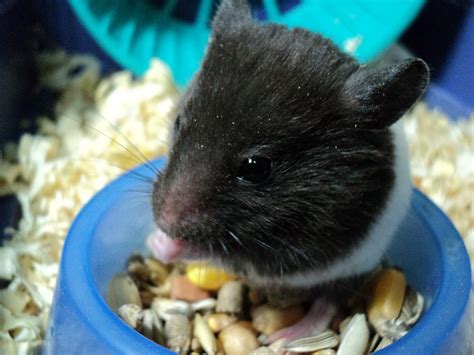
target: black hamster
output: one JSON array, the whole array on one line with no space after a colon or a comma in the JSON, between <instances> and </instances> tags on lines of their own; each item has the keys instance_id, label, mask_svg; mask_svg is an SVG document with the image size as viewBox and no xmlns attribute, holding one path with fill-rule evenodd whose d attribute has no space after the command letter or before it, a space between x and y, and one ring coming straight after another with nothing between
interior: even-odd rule
<instances>
[{"instance_id":1,"label":"black hamster","mask_svg":"<svg viewBox=\"0 0 474 355\"><path fill-rule=\"evenodd\" d=\"M429 73L427 66L421 59L411 59L381 69L371 65L360 65L325 38L303 29L289 29L280 25L255 23L251 18L248 6L242 1L224 0L213 21L211 38L201 68L183 95L177 112L168 164L154 184L152 202L157 231L151 242L155 255L165 261L180 259L204 258L244 276L253 284L289 288L308 288L369 272L378 264L409 205L411 190L406 146L402 130L396 122L421 95L427 86Z\"/></svg>"}]
</instances>

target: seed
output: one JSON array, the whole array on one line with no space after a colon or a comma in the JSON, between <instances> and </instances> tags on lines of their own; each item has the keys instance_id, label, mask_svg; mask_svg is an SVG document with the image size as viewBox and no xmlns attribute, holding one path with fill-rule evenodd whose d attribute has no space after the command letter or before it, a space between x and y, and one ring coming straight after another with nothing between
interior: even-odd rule
<instances>
[{"instance_id":1,"label":"seed","mask_svg":"<svg viewBox=\"0 0 474 355\"><path fill-rule=\"evenodd\" d=\"M197 338L193 338L191 342L191 349L192 353L196 353L198 354L202 353L203 348L202 347L200 342Z\"/></svg>"},{"instance_id":2,"label":"seed","mask_svg":"<svg viewBox=\"0 0 474 355\"><path fill-rule=\"evenodd\" d=\"M195 302L191 304L191 307L194 312L199 311L207 310L211 310L215 308L217 303L216 299L212 298L208 298L198 301Z\"/></svg>"},{"instance_id":3,"label":"seed","mask_svg":"<svg viewBox=\"0 0 474 355\"><path fill-rule=\"evenodd\" d=\"M113 277L109 284L107 296L107 303L116 313L122 305L129 304L135 304L142 307L142 304L139 292L137 286L129 276L123 273L120 273Z\"/></svg>"},{"instance_id":4,"label":"seed","mask_svg":"<svg viewBox=\"0 0 474 355\"><path fill-rule=\"evenodd\" d=\"M194 321L194 334L201 344L202 347L206 353L211 354L215 354L217 350L217 346L216 339L212 331L207 324L200 314L196 314Z\"/></svg>"},{"instance_id":5,"label":"seed","mask_svg":"<svg viewBox=\"0 0 474 355\"><path fill-rule=\"evenodd\" d=\"M235 323L237 320L237 318L233 316L222 313L218 313L216 314L211 314L208 319L208 324L210 328L214 333L218 333L219 332L223 329L231 324Z\"/></svg>"},{"instance_id":6,"label":"seed","mask_svg":"<svg viewBox=\"0 0 474 355\"><path fill-rule=\"evenodd\" d=\"M385 338L390 339L392 342L397 340L408 333L411 325L415 324L421 315L423 308L424 301L421 295L409 288L407 288L404 299L402 309L398 318L388 320L383 323L378 325L377 330L379 334Z\"/></svg>"},{"instance_id":7,"label":"seed","mask_svg":"<svg viewBox=\"0 0 474 355\"><path fill-rule=\"evenodd\" d=\"M375 350L375 351L380 350L392 344L394 342L390 339L386 338L382 338Z\"/></svg>"},{"instance_id":8,"label":"seed","mask_svg":"<svg viewBox=\"0 0 474 355\"><path fill-rule=\"evenodd\" d=\"M361 355L365 353L369 339L369 331L365 315L363 314L355 314L341 335L341 342L339 347L337 351L337 355Z\"/></svg>"},{"instance_id":9,"label":"seed","mask_svg":"<svg viewBox=\"0 0 474 355\"><path fill-rule=\"evenodd\" d=\"M340 337L333 330L329 330L315 336L310 336L298 339L293 341L289 343L284 346L284 350L291 352L302 353L312 352L329 348L333 348L337 346L340 341Z\"/></svg>"},{"instance_id":10,"label":"seed","mask_svg":"<svg viewBox=\"0 0 474 355\"><path fill-rule=\"evenodd\" d=\"M154 286L146 285L145 288L148 291L160 297L168 297L171 291L171 282L169 277L168 279L164 281L164 283L159 286Z\"/></svg>"},{"instance_id":11,"label":"seed","mask_svg":"<svg viewBox=\"0 0 474 355\"><path fill-rule=\"evenodd\" d=\"M197 263L188 265L186 269L186 275L192 283L204 289L214 291L218 290L224 283L233 279L235 277L227 273L224 270L212 267L202 263Z\"/></svg>"},{"instance_id":12,"label":"seed","mask_svg":"<svg viewBox=\"0 0 474 355\"><path fill-rule=\"evenodd\" d=\"M284 338L283 338L274 342L268 346L270 349L276 353L280 353L283 346L286 341Z\"/></svg>"},{"instance_id":13,"label":"seed","mask_svg":"<svg viewBox=\"0 0 474 355\"><path fill-rule=\"evenodd\" d=\"M143 311L142 330L143 335L150 339L151 339L160 344L165 345L164 332L163 326L157 315L152 309L146 309Z\"/></svg>"},{"instance_id":14,"label":"seed","mask_svg":"<svg viewBox=\"0 0 474 355\"><path fill-rule=\"evenodd\" d=\"M216 310L218 312L223 313L240 314L243 309L243 301L244 287L242 281L228 281L222 286L218 292Z\"/></svg>"},{"instance_id":15,"label":"seed","mask_svg":"<svg viewBox=\"0 0 474 355\"><path fill-rule=\"evenodd\" d=\"M416 323L420 317L423 310L424 302L423 296L417 292L410 288L407 288L405 295L401 312L399 318L403 322L408 325L412 325Z\"/></svg>"},{"instance_id":16,"label":"seed","mask_svg":"<svg viewBox=\"0 0 474 355\"><path fill-rule=\"evenodd\" d=\"M193 283L185 276L178 275L171 278L171 287L170 298L182 300L192 302L209 298L209 292L206 291L198 287Z\"/></svg>"},{"instance_id":17,"label":"seed","mask_svg":"<svg viewBox=\"0 0 474 355\"><path fill-rule=\"evenodd\" d=\"M404 275L394 269L381 270L365 287L361 293L349 308L353 312L351 316L344 318L348 313L342 310L333 318L329 329L319 335L300 338L285 345L286 339L281 339L267 346L269 336L281 329L293 325L304 317L304 308L300 306L287 307L263 304L265 297L255 289L246 292L247 286L240 280L235 280L233 275L226 274L223 270L200 264L176 264L170 269L158 262L148 261L158 275L167 274L166 278L157 286L153 286L147 275L151 271L143 259L135 258L128 262L128 270L132 278L120 277L125 286L118 284L118 288L127 287L129 282L138 290L143 306L152 308L143 310L136 304L128 304L120 309L119 314L128 324L147 337L182 354L249 354L258 355L282 353L306 353L316 355L360 355L366 351L373 352L386 347L408 332L411 327L420 318L423 308L423 297L405 285ZM363 301L368 298L367 310L376 331L369 344L369 332L366 316L362 314L353 314L364 307ZM251 307L251 321L241 319L247 314L247 306ZM196 290L201 296L196 297L191 294ZM340 335L332 330L339 330ZM161 320L165 320L164 327Z\"/></svg>"},{"instance_id":18,"label":"seed","mask_svg":"<svg viewBox=\"0 0 474 355\"><path fill-rule=\"evenodd\" d=\"M304 309L300 306L293 306L282 309L276 308L267 304L258 307L253 310L252 313L253 324L256 330L266 335L270 335L283 328L293 325L303 318L304 314Z\"/></svg>"},{"instance_id":19,"label":"seed","mask_svg":"<svg viewBox=\"0 0 474 355\"><path fill-rule=\"evenodd\" d=\"M241 324L236 323L230 325L222 330L219 335L219 339L222 343L224 350L227 355L235 355L248 354L259 347L259 344L256 337L255 332L249 329Z\"/></svg>"},{"instance_id":20,"label":"seed","mask_svg":"<svg viewBox=\"0 0 474 355\"><path fill-rule=\"evenodd\" d=\"M378 332L381 336L386 337L394 341L397 340L403 336L408 333L409 329L408 325L399 319L391 319L380 325L377 329Z\"/></svg>"},{"instance_id":21,"label":"seed","mask_svg":"<svg viewBox=\"0 0 474 355\"><path fill-rule=\"evenodd\" d=\"M312 353L312 355L336 355L336 351L333 349L324 349Z\"/></svg>"},{"instance_id":22,"label":"seed","mask_svg":"<svg viewBox=\"0 0 474 355\"><path fill-rule=\"evenodd\" d=\"M258 342L261 344L269 344L269 340L268 342L269 337L266 335L262 333L263 334L260 334L257 338Z\"/></svg>"},{"instance_id":23,"label":"seed","mask_svg":"<svg viewBox=\"0 0 474 355\"><path fill-rule=\"evenodd\" d=\"M150 272L150 276L149 277L151 282L156 285L158 286L162 284L168 277L169 272L166 266L156 259L152 258L146 258L145 261L145 265L149 268Z\"/></svg>"},{"instance_id":24,"label":"seed","mask_svg":"<svg viewBox=\"0 0 474 355\"><path fill-rule=\"evenodd\" d=\"M122 305L118 310L118 313L121 318L129 325L134 329L136 329L143 318L143 314L142 309L141 307L135 304L124 304L126 305Z\"/></svg>"},{"instance_id":25,"label":"seed","mask_svg":"<svg viewBox=\"0 0 474 355\"><path fill-rule=\"evenodd\" d=\"M352 318L352 316L349 316L344 319L344 321L343 319L339 325L339 332L342 333L343 333L347 326L350 322Z\"/></svg>"},{"instance_id":26,"label":"seed","mask_svg":"<svg viewBox=\"0 0 474 355\"><path fill-rule=\"evenodd\" d=\"M177 300L172 300L164 298L155 298L152 303L152 308L158 315L161 319L167 320L173 315L180 314L188 317L192 314L191 306L188 302Z\"/></svg>"},{"instance_id":27,"label":"seed","mask_svg":"<svg viewBox=\"0 0 474 355\"><path fill-rule=\"evenodd\" d=\"M382 338L380 334L376 333L371 340L369 346L369 353L371 353L375 351Z\"/></svg>"},{"instance_id":28,"label":"seed","mask_svg":"<svg viewBox=\"0 0 474 355\"><path fill-rule=\"evenodd\" d=\"M217 340L217 355L225 355L225 353L222 343L218 338Z\"/></svg>"},{"instance_id":29,"label":"seed","mask_svg":"<svg viewBox=\"0 0 474 355\"><path fill-rule=\"evenodd\" d=\"M272 355L276 353L271 349L268 347L263 347L265 346L261 347L260 347L250 352L249 355Z\"/></svg>"},{"instance_id":30,"label":"seed","mask_svg":"<svg viewBox=\"0 0 474 355\"><path fill-rule=\"evenodd\" d=\"M148 308L150 307L152 302L156 296L154 293L147 291L139 291L139 294L144 308Z\"/></svg>"},{"instance_id":31,"label":"seed","mask_svg":"<svg viewBox=\"0 0 474 355\"><path fill-rule=\"evenodd\" d=\"M139 263L144 263L144 259L142 255L138 253L134 252L127 260L127 269L129 265L136 262Z\"/></svg>"},{"instance_id":32,"label":"seed","mask_svg":"<svg viewBox=\"0 0 474 355\"><path fill-rule=\"evenodd\" d=\"M386 321L397 318L401 310L405 293L406 283L404 275L400 271L393 269L388 269L381 272L375 285L371 301L369 302L368 311L369 320L376 329Z\"/></svg>"},{"instance_id":33,"label":"seed","mask_svg":"<svg viewBox=\"0 0 474 355\"><path fill-rule=\"evenodd\" d=\"M239 324L238 325L243 327L255 333L257 333L256 329L254 327L252 322L243 320L240 320L235 323L235 324Z\"/></svg>"},{"instance_id":34,"label":"seed","mask_svg":"<svg viewBox=\"0 0 474 355\"><path fill-rule=\"evenodd\" d=\"M128 274L138 280L146 283L150 281L150 271L149 269L144 263L137 260L133 260L128 263L127 270Z\"/></svg>"},{"instance_id":35,"label":"seed","mask_svg":"<svg viewBox=\"0 0 474 355\"><path fill-rule=\"evenodd\" d=\"M180 354L186 354L189 350L191 343L191 324L187 317L183 315L173 314L166 322L165 329L166 341L167 347L176 352Z\"/></svg>"}]
</instances>

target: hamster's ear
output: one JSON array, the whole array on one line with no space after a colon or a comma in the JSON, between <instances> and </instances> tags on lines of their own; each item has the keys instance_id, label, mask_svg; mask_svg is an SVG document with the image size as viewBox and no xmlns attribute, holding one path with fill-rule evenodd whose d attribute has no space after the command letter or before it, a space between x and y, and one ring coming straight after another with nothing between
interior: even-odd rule
<instances>
[{"instance_id":1,"label":"hamster's ear","mask_svg":"<svg viewBox=\"0 0 474 355\"><path fill-rule=\"evenodd\" d=\"M224 34L233 31L234 29L242 27L251 22L251 16L249 7L246 0L222 0L219 6L213 19L212 24L213 34Z\"/></svg>"},{"instance_id":2,"label":"hamster's ear","mask_svg":"<svg viewBox=\"0 0 474 355\"><path fill-rule=\"evenodd\" d=\"M382 129L388 127L397 121L414 103L423 93L427 86L429 81L429 69L426 63L420 59L409 59L397 64L386 68L378 69L363 66L353 73L346 82L344 88L344 94L345 102L350 106L350 110L356 114L358 118L362 123L371 128Z\"/></svg>"}]
</instances>

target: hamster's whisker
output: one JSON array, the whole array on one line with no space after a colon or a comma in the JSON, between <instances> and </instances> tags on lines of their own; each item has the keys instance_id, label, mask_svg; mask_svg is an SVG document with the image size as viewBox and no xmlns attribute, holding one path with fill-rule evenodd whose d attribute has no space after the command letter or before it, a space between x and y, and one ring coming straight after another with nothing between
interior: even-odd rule
<instances>
[{"instance_id":1,"label":"hamster's whisker","mask_svg":"<svg viewBox=\"0 0 474 355\"><path fill-rule=\"evenodd\" d=\"M277 237L277 241L288 248L292 259L298 262L298 264L301 264L300 257L314 267L318 267L320 266L317 262L317 258L312 257L303 250L305 248L300 248L292 244L287 243L287 241ZM331 261L327 253L321 247L316 244L311 245L327 262ZM298 228L297 226L293 226L293 228L298 229L300 233L306 236L305 243L314 240L314 236L304 229ZM342 249L336 245L338 244L335 241L327 240L327 244L328 243L334 247L338 251ZM278 234L279 235L284 235L284 231L282 229L278 229L282 232L274 234L276 238Z\"/></svg>"},{"instance_id":2,"label":"hamster's whisker","mask_svg":"<svg viewBox=\"0 0 474 355\"><path fill-rule=\"evenodd\" d=\"M325 240L325 242L330 245L329 246L333 248L336 253L341 253L343 249L341 248L341 244L343 244L343 241L338 242L334 240L328 239ZM315 244L312 245L321 256L329 263L331 260L328 255L324 248L322 248L315 243ZM307 241L311 240L308 234L305 234L308 236Z\"/></svg>"},{"instance_id":3,"label":"hamster's whisker","mask_svg":"<svg viewBox=\"0 0 474 355\"><path fill-rule=\"evenodd\" d=\"M219 239L219 243L222 249L227 256L230 256L230 254L226 245L225 244L223 240Z\"/></svg>"},{"instance_id":4,"label":"hamster's whisker","mask_svg":"<svg viewBox=\"0 0 474 355\"><path fill-rule=\"evenodd\" d=\"M149 181L143 176L132 174L132 177L137 179L151 186L153 185L153 181ZM104 176L96 172L89 172L89 173L82 175L89 178L97 179L95 178L101 178ZM118 173L114 178L118 177L119 175ZM118 166L117 168L119 168Z\"/></svg>"},{"instance_id":5,"label":"hamster's whisker","mask_svg":"<svg viewBox=\"0 0 474 355\"><path fill-rule=\"evenodd\" d=\"M109 161L105 159L97 158L85 158L82 160L89 160L89 159L96 162L100 162L109 166L112 167L119 169L123 172L129 173L132 176L136 178L141 181L142 181L151 186L154 184L154 180L150 177L136 172L137 171L129 170L118 165L114 164Z\"/></svg>"},{"instance_id":6,"label":"hamster's whisker","mask_svg":"<svg viewBox=\"0 0 474 355\"><path fill-rule=\"evenodd\" d=\"M283 267L283 258L277 258L279 261L280 277L283 277L284 272Z\"/></svg>"},{"instance_id":7,"label":"hamster's whisker","mask_svg":"<svg viewBox=\"0 0 474 355\"><path fill-rule=\"evenodd\" d=\"M144 161L131 150L126 146L114 138L109 136L105 133L95 128L84 122L83 124L87 127L102 135L111 140L111 142L117 144L130 154L134 159L133 159L136 163L141 164L145 164L145 165L151 172L156 174L157 170L148 160L148 162Z\"/></svg>"},{"instance_id":8,"label":"hamster's whisker","mask_svg":"<svg viewBox=\"0 0 474 355\"><path fill-rule=\"evenodd\" d=\"M135 193L140 195L140 197L145 197L150 198L152 196L152 192L150 190L140 189L127 189L126 192Z\"/></svg>"},{"instance_id":9,"label":"hamster's whisker","mask_svg":"<svg viewBox=\"0 0 474 355\"><path fill-rule=\"evenodd\" d=\"M254 237L251 239L257 244L271 251L276 251L276 249L270 245L264 242L258 238Z\"/></svg>"},{"instance_id":10,"label":"hamster's whisker","mask_svg":"<svg viewBox=\"0 0 474 355\"><path fill-rule=\"evenodd\" d=\"M102 113L97 110L96 109L97 114L106 122L122 137L123 137L130 146L134 148L134 149L144 161L144 162L147 166L149 165L154 171L157 174L158 170L151 162L125 134L114 124L107 119ZM168 143L162 140L157 140L161 143L163 143L167 145Z\"/></svg>"},{"instance_id":11,"label":"hamster's whisker","mask_svg":"<svg viewBox=\"0 0 474 355\"><path fill-rule=\"evenodd\" d=\"M235 233L230 230L228 230L229 235L240 245L245 248L245 247L239 237L236 236Z\"/></svg>"},{"instance_id":12,"label":"hamster's whisker","mask_svg":"<svg viewBox=\"0 0 474 355\"><path fill-rule=\"evenodd\" d=\"M304 256L300 257L302 256L300 255L293 250L292 249L288 249L290 250L287 250L287 255L294 263L296 265L300 266L301 264L301 259L305 259L309 261L311 264L311 260L310 260Z\"/></svg>"},{"instance_id":13,"label":"hamster's whisker","mask_svg":"<svg viewBox=\"0 0 474 355\"><path fill-rule=\"evenodd\" d=\"M135 195L127 200L127 207L134 208L139 208L143 207L144 208L148 208L149 204L149 199L142 195L142 196Z\"/></svg>"},{"instance_id":14,"label":"hamster's whisker","mask_svg":"<svg viewBox=\"0 0 474 355\"><path fill-rule=\"evenodd\" d=\"M110 136L86 122L79 120L69 116L65 115L65 117L77 122L95 132L100 134L111 141L111 142L116 144L123 148L127 152L134 158L133 161L138 164L144 164L152 173L156 174L158 171L158 169L152 165L150 161L145 157L145 160L139 156L141 155L144 156L140 151L140 155L136 155L138 154L134 152L125 145L116 139ZM124 136L122 132L118 133ZM129 144L134 146L130 141ZM129 142L128 138L127 139ZM135 147L137 150L136 146Z\"/></svg>"},{"instance_id":15,"label":"hamster's whisker","mask_svg":"<svg viewBox=\"0 0 474 355\"><path fill-rule=\"evenodd\" d=\"M270 245L264 242L258 238L256 237L248 236L244 235L245 239L246 239L259 245L262 247L271 251L275 251L277 250ZM234 232L229 229L227 229L228 234L240 245L244 248L247 249L244 245L241 240Z\"/></svg>"}]
</instances>

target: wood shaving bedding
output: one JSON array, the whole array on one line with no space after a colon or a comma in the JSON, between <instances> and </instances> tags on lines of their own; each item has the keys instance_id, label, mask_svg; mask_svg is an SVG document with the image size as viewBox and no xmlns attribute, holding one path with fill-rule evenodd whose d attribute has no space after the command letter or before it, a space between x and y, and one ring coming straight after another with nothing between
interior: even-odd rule
<instances>
[{"instance_id":1,"label":"wood shaving bedding","mask_svg":"<svg viewBox=\"0 0 474 355\"><path fill-rule=\"evenodd\" d=\"M455 122L449 121L448 117L436 110L431 110L423 103L419 103L404 117L404 125L409 144L411 169L414 184L425 193L440 207L445 211L464 239L471 258L471 265L474 269L474 112L468 119L460 119Z\"/></svg>"},{"instance_id":2,"label":"wood shaving bedding","mask_svg":"<svg viewBox=\"0 0 474 355\"><path fill-rule=\"evenodd\" d=\"M8 228L13 238L0 248L0 278L10 280L8 287L0 291L0 318L5 319L0 325L0 352L13 353L24 353L38 348L44 335L58 272L58 265L65 236L74 217L91 196L124 170L132 168L144 159L135 151L134 144L147 159L167 153L168 129L179 94L168 69L159 61L153 61L149 70L142 79L133 79L129 72L118 72L104 79L99 78L99 67L96 61L86 56L69 56L63 53L46 53L38 58L42 81L45 86L62 91L52 118L42 117L38 119L38 134L23 134L18 145L16 162L0 157L0 194L14 193L20 202L23 216L16 229ZM411 161L414 183L448 213L464 237L471 256L474 260L473 196L474 188L474 114L468 120L451 123L444 116L420 103L404 119L411 152ZM72 75L78 68L81 73Z\"/></svg>"},{"instance_id":3,"label":"wood shaving bedding","mask_svg":"<svg viewBox=\"0 0 474 355\"><path fill-rule=\"evenodd\" d=\"M87 56L68 56L63 53L47 53L38 58L42 83L47 87L63 91L55 107L54 117L39 117L38 122L38 134L23 134L18 145L16 162L0 159L0 194L15 193L20 203L23 216L16 229L9 228L8 232L13 236L0 250L0 277L11 281L8 287L0 291L0 318L5 319L0 325L0 353L19 353L38 348L43 338L58 272L58 266L64 239L72 221L82 206L102 187L121 173L144 161L142 154L148 159L166 154L169 123L172 119L178 93L168 69L160 61L153 61L149 70L141 79L133 79L129 72L119 72L100 80L98 63ZM72 76L68 74L80 68L80 74Z\"/></svg>"}]
</instances>

